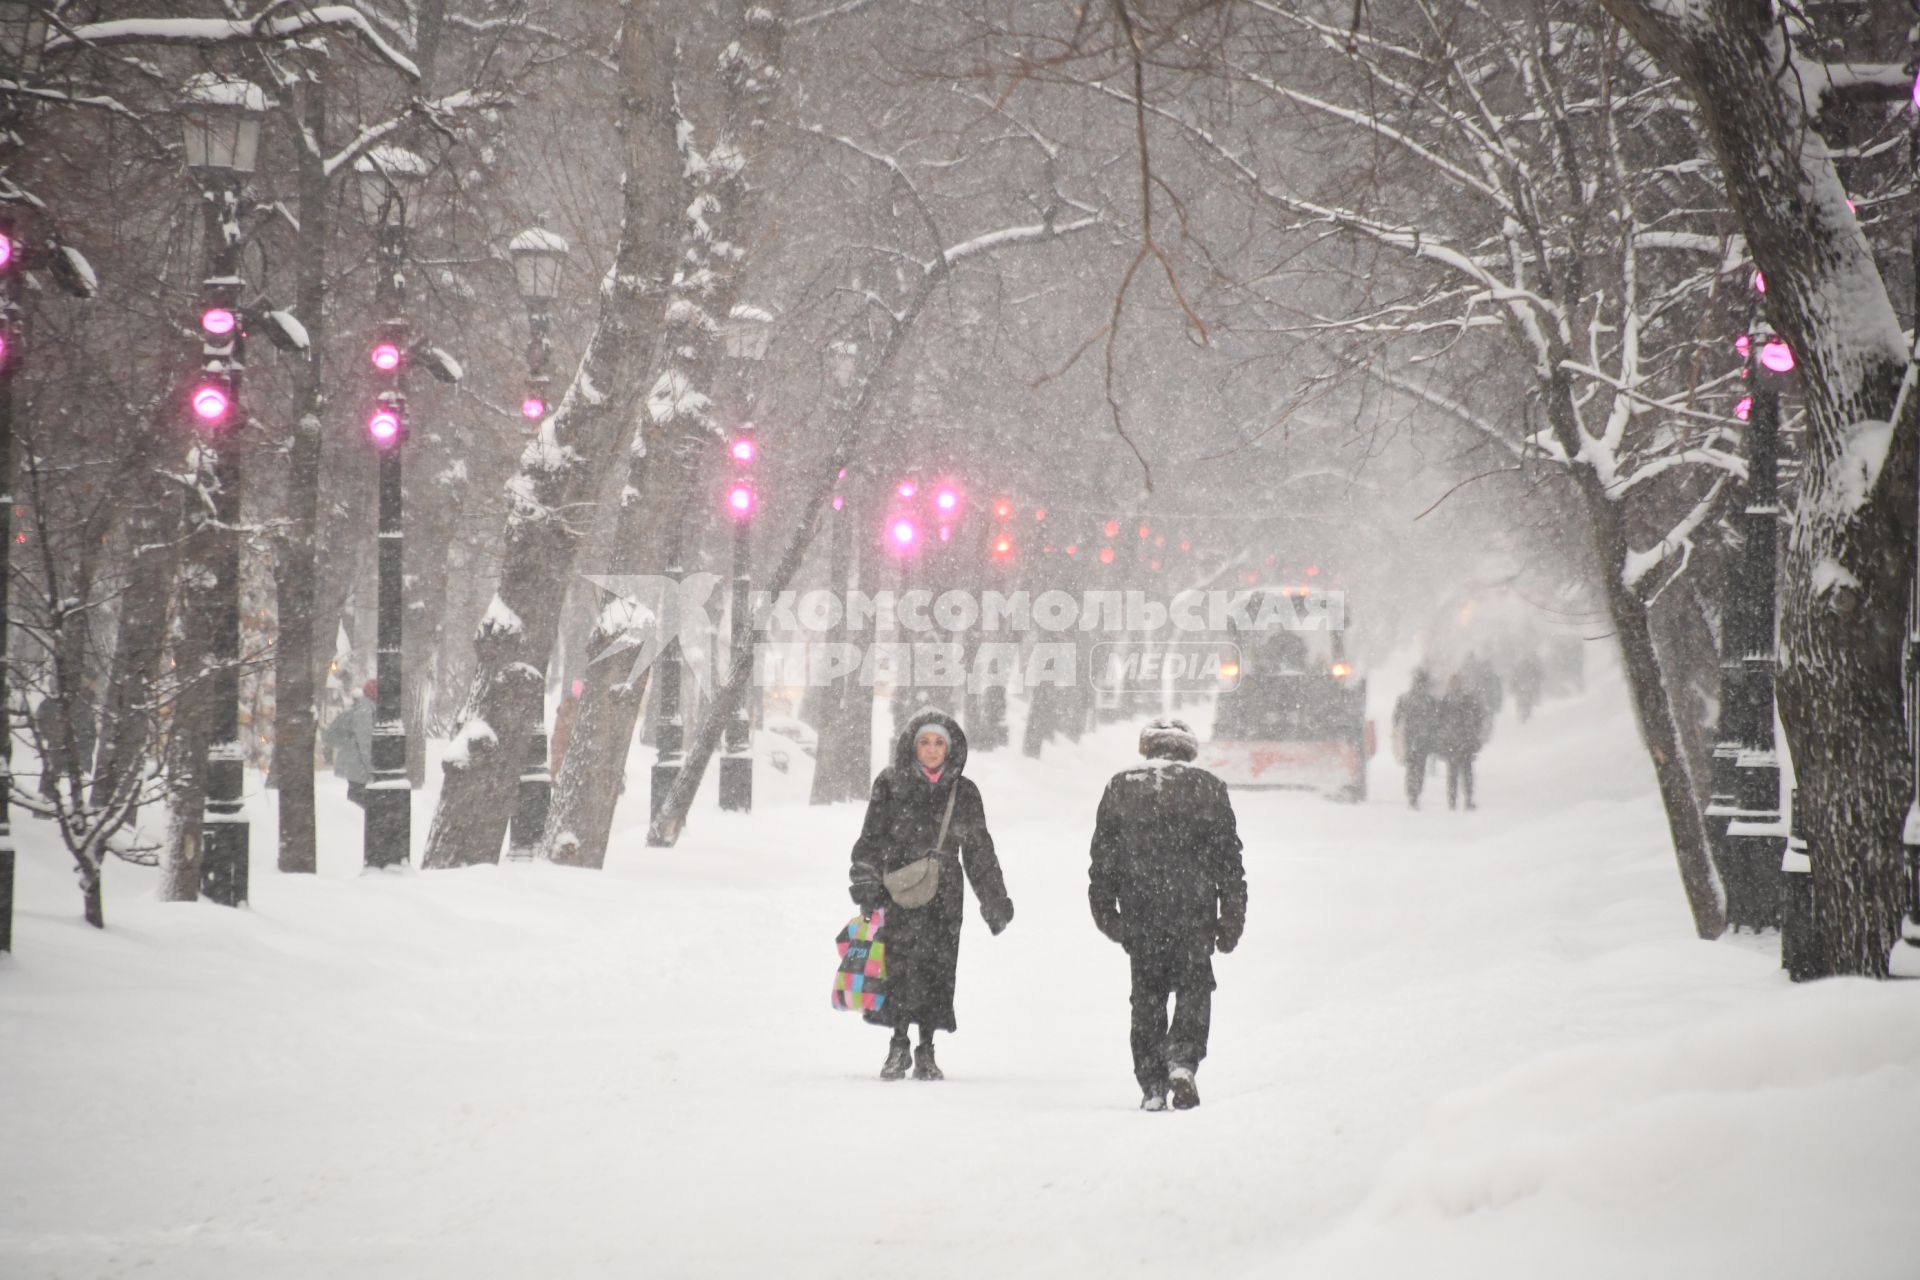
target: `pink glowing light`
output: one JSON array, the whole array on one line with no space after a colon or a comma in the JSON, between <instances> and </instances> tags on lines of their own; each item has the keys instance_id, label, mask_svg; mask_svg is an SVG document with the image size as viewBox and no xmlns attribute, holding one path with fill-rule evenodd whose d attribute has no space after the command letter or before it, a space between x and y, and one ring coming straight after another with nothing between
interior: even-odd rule
<instances>
[{"instance_id":1,"label":"pink glowing light","mask_svg":"<svg viewBox=\"0 0 1920 1280\"><path fill-rule=\"evenodd\" d=\"M950 513L956 510L959 502L959 497L956 491L950 488L943 488L937 493L935 501L938 509L944 513Z\"/></svg>"},{"instance_id":2,"label":"pink glowing light","mask_svg":"<svg viewBox=\"0 0 1920 1280\"><path fill-rule=\"evenodd\" d=\"M732 443L730 450L731 457L737 462L743 464L748 464L754 462L756 455L755 443L749 438L739 438Z\"/></svg>"},{"instance_id":3,"label":"pink glowing light","mask_svg":"<svg viewBox=\"0 0 1920 1280\"><path fill-rule=\"evenodd\" d=\"M399 414L391 408L382 408L376 410L368 420L368 430L373 439L380 444L387 444L397 439L401 426Z\"/></svg>"},{"instance_id":4,"label":"pink glowing light","mask_svg":"<svg viewBox=\"0 0 1920 1280\"><path fill-rule=\"evenodd\" d=\"M542 398L535 396L527 396L522 402L520 409L523 417L531 421L536 421L544 417L547 411L547 406Z\"/></svg>"},{"instance_id":5,"label":"pink glowing light","mask_svg":"<svg viewBox=\"0 0 1920 1280\"><path fill-rule=\"evenodd\" d=\"M1761 349L1760 362L1767 369L1776 373L1787 373L1795 368L1795 360L1791 348L1783 341L1777 338L1767 340Z\"/></svg>"},{"instance_id":6,"label":"pink glowing light","mask_svg":"<svg viewBox=\"0 0 1920 1280\"><path fill-rule=\"evenodd\" d=\"M844 505L844 498L840 495L834 495L831 505L833 510L838 511L843 509Z\"/></svg>"},{"instance_id":7,"label":"pink glowing light","mask_svg":"<svg viewBox=\"0 0 1920 1280\"><path fill-rule=\"evenodd\" d=\"M198 418L207 423L215 423L225 418L229 411L231 403L228 392L224 388L214 385L202 385L193 392L191 399L191 407Z\"/></svg>"},{"instance_id":8,"label":"pink glowing light","mask_svg":"<svg viewBox=\"0 0 1920 1280\"><path fill-rule=\"evenodd\" d=\"M941 525L939 531L939 535L940 541L944 543L951 541L952 531L949 526Z\"/></svg>"},{"instance_id":9,"label":"pink glowing light","mask_svg":"<svg viewBox=\"0 0 1920 1280\"><path fill-rule=\"evenodd\" d=\"M1739 336L1735 339L1734 345L1737 352L1743 359L1747 357L1750 349L1750 341L1748 336L1743 334Z\"/></svg>"},{"instance_id":10,"label":"pink glowing light","mask_svg":"<svg viewBox=\"0 0 1920 1280\"><path fill-rule=\"evenodd\" d=\"M370 359L375 369L384 372L392 372L398 368L401 362L401 352L396 343L384 341L374 345L370 354Z\"/></svg>"},{"instance_id":11,"label":"pink glowing light","mask_svg":"<svg viewBox=\"0 0 1920 1280\"><path fill-rule=\"evenodd\" d=\"M1103 564L1112 564L1114 557L1114 550L1111 546L1101 548L1099 555L1100 562Z\"/></svg>"},{"instance_id":12,"label":"pink glowing light","mask_svg":"<svg viewBox=\"0 0 1920 1280\"><path fill-rule=\"evenodd\" d=\"M730 513L737 517L743 518L751 513L754 505L754 494L752 488L745 484L735 484L729 491L727 498L727 505Z\"/></svg>"},{"instance_id":13,"label":"pink glowing light","mask_svg":"<svg viewBox=\"0 0 1920 1280\"><path fill-rule=\"evenodd\" d=\"M1764 274L1760 271L1756 269L1752 278L1752 287L1757 293L1764 294L1766 291L1766 284Z\"/></svg>"},{"instance_id":14,"label":"pink glowing light","mask_svg":"<svg viewBox=\"0 0 1920 1280\"><path fill-rule=\"evenodd\" d=\"M15 243L11 236L4 234L0 234L0 268L5 268L13 261L15 250Z\"/></svg>"},{"instance_id":15,"label":"pink glowing light","mask_svg":"<svg viewBox=\"0 0 1920 1280\"><path fill-rule=\"evenodd\" d=\"M201 323L204 332L215 337L224 337L233 333L237 327L237 318L232 310L225 307L215 306L206 309L202 314Z\"/></svg>"},{"instance_id":16,"label":"pink glowing light","mask_svg":"<svg viewBox=\"0 0 1920 1280\"><path fill-rule=\"evenodd\" d=\"M917 486L912 480L900 482L896 490L899 497L903 499L911 499L917 495Z\"/></svg>"},{"instance_id":17,"label":"pink glowing light","mask_svg":"<svg viewBox=\"0 0 1920 1280\"><path fill-rule=\"evenodd\" d=\"M904 549L911 546L917 540L917 530L912 522L904 519L895 522L891 531L893 540L897 546Z\"/></svg>"},{"instance_id":18,"label":"pink glowing light","mask_svg":"<svg viewBox=\"0 0 1920 1280\"><path fill-rule=\"evenodd\" d=\"M1751 396L1744 396L1734 406L1734 414L1739 421L1746 421L1750 418L1753 400Z\"/></svg>"}]
</instances>

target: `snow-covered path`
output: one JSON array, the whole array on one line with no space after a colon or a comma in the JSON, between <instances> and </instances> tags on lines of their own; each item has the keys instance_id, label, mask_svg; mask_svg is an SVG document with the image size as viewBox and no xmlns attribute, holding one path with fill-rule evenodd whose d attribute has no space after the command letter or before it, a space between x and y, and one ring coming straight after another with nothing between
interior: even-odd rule
<instances>
[{"instance_id":1,"label":"snow-covered path","mask_svg":"<svg viewBox=\"0 0 1920 1280\"><path fill-rule=\"evenodd\" d=\"M404 876L358 876L357 813L327 789L333 831L318 878L273 874L270 828L256 827L252 909L159 905L143 872L114 866L105 935L81 926L71 882L41 832L24 831L16 956L0 960L0 1275L221 1277L836 1276L884 1267L916 1276L1241 1276L1667 1276L1717 1267L1750 1277L1899 1275L1920 1160L1920 991L1847 982L1793 990L1776 970L1772 939L1693 943L1651 784L1615 687L1500 728L1485 758L1480 812L1405 811L1382 759L1366 806L1273 794L1237 795L1252 892L1246 943L1220 962L1214 1038L1197 1113L1140 1114L1127 1060L1125 958L1092 929L1084 894L1087 835L1103 779L1134 757L1124 725L1036 764L1004 751L974 762L1019 916L998 940L971 914L962 950L958 1034L941 1042L945 1084L876 1082L884 1035L826 1007L857 806L807 809L800 780L769 775L752 819L703 810L681 849L654 852L628 829L603 875L526 865Z\"/></svg>"}]
</instances>

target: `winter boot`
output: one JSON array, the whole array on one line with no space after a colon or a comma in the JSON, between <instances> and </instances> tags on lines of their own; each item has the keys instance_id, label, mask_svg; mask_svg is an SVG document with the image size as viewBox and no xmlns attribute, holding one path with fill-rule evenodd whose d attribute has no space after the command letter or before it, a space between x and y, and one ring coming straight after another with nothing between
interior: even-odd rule
<instances>
[{"instance_id":1,"label":"winter boot","mask_svg":"<svg viewBox=\"0 0 1920 1280\"><path fill-rule=\"evenodd\" d=\"M1167 1110L1167 1099L1164 1092L1158 1091L1149 1091L1144 1093L1140 1106L1141 1110L1149 1112L1161 1112Z\"/></svg>"},{"instance_id":2,"label":"winter boot","mask_svg":"<svg viewBox=\"0 0 1920 1280\"><path fill-rule=\"evenodd\" d=\"M1181 1110L1193 1109L1200 1105L1200 1098L1195 1081L1193 1068L1184 1066L1172 1066L1169 1071L1169 1083L1171 1094L1171 1104L1174 1109Z\"/></svg>"},{"instance_id":3,"label":"winter boot","mask_svg":"<svg viewBox=\"0 0 1920 1280\"><path fill-rule=\"evenodd\" d=\"M937 1064L932 1043L919 1045L914 1055L913 1076L916 1080L933 1081L943 1080L944 1076Z\"/></svg>"},{"instance_id":4,"label":"winter boot","mask_svg":"<svg viewBox=\"0 0 1920 1280\"><path fill-rule=\"evenodd\" d=\"M896 1038L890 1044L889 1051L880 1074L881 1080L894 1081L903 1079L912 1064L909 1043L905 1038Z\"/></svg>"}]
</instances>

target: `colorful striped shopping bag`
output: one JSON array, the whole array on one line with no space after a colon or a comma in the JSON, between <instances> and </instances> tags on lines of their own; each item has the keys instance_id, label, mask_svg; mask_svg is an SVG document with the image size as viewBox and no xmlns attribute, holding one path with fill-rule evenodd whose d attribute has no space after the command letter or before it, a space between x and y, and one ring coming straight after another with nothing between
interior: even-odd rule
<instances>
[{"instance_id":1,"label":"colorful striped shopping bag","mask_svg":"<svg viewBox=\"0 0 1920 1280\"><path fill-rule=\"evenodd\" d=\"M885 921L885 910L875 910L870 919L857 915L847 922L836 940L840 961L831 993L832 1008L841 1011L875 1013L884 1008L886 997L886 944L881 934Z\"/></svg>"}]
</instances>

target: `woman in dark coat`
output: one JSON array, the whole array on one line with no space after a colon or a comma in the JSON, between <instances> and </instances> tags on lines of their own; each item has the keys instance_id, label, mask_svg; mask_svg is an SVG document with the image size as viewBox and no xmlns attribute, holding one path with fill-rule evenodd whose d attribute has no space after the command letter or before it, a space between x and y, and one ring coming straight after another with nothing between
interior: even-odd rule
<instances>
[{"instance_id":1,"label":"woman in dark coat","mask_svg":"<svg viewBox=\"0 0 1920 1280\"><path fill-rule=\"evenodd\" d=\"M884 907L887 916L881 934L887 954L887 999L883 1009L869 1018L894 1028L882 1079L898 1080L911 1068L916 1079L942 1079L932 1051L935 1030L956 1030L954 999L959 941L965 898L960 870L972 884L985 924L997 936L1015 914L987 827L979 789L963 775L968 750L965 735L951 716L934 709L913 716L896 742L893 764L875 778L863 829L852 851L849 892L866 915ZM920 908L904 908L890 899L883 877L934 850L950 795L953 809L942 853L938 887L933 900ZM919 1049L910 1055L909 1027L919 1025Z\"/></svg>"}]
</instances>

